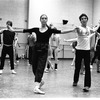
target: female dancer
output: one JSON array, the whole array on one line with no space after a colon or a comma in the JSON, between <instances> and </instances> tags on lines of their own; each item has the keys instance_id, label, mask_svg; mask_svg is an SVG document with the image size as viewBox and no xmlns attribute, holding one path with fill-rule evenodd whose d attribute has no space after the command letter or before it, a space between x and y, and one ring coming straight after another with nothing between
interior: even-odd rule
<instances>
[{"instance_id":1,"label":"female dancer","mask_svg":"<svg viewBox=\"0 0 100 100\"><path fill-rule=\"evenodd\" d=\"M73 32L73 30L69 30L67 31L61 32L61 30L59 30L52 28L48 27L47 23L48 19L47 15L44 14L40 16L41 27L40 28L24 29L23 32L35 32L36 34L37 39L35 43L35 46L33 48L33 52L32 65L33 71L35 78L35 83L36 85L34 89L34 93L45 94L45 92L41 90L40 90L42 85L44 84L43 80L42 79L46 63L48 55L49 39L53 33L59 34L60 33L64 34L66 33ZM20 31L14 31L17 32L22 32Z\"/></svg>"}]
</instances>

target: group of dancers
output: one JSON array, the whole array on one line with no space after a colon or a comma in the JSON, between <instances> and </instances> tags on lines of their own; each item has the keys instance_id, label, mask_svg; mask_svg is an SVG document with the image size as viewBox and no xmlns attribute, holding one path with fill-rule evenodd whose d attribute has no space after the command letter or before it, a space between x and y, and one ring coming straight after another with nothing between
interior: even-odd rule
<instances>
[{"instance_id":1,"label":"group of dancers","mask_svg":"<svg viewBox=\"0 0 100 100\"><path fill-rule=\"evenodd\" d=\"M15 32L18 33L32 33L34 32L36 36L36 41L34 42L34 46L32 46L32 60L30 63L32 66L32 70L35 77L34 80L35 85L34 89L34 93L45 94L45 92L41 90L41 87L44 85L43 76L46 64L49 60L48 54L50 49L49 48L53 46L51 45L50 47L49 39L50 39L52 35L59 34L67 34L71 32L76 33L77 33L77 45L75 48L75 68L73 80L73 86L77 86L79 79L79 74L81 67L81 63L83 59L84 61L85 69L84 86L83 90L84 92L88 92L90 87L91 87L91 79L90 62L90 51L91 49L90 44L90 40L95 34L100 35L96 32L98 31L100 27L100 23L94 28L90 28L88 25L87 27L88 17L86 14L81 14L79 17L79 21L80 19L81 26L77 26L74 28L70 30L64 30L66 31L59 30L53 27L47 25L48 18L47 15L43 14L40 17L41 27L39 28L35 27L30 29L16 30L15 31L12 27L11 21L9 24L7 21L7 24L8 30L4 30L0 32L1 33L3 33L3 47L1 55L1 62L0 69L0 73L2 73L3 67L4 65L5 55L8 53L10 57L11 64L11 68L12 72L14 71L13 50L13 46L12 46L15 33ZM55 63L55 71L57 68L57 63ZM54 45L53 49L55 50L56 47Z\"/></svg>"}]
</instances>

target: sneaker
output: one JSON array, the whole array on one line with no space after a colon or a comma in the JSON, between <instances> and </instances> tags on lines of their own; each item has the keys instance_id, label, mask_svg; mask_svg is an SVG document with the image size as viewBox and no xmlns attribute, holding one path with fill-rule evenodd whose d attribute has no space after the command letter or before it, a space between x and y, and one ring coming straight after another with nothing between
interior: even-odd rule
<instances>
[{"instance_id":1,"label":"sneaker","mask_svg":"<svg viewBox=\"0 0 100 100\"><path fill-rule=\"evenodd\" d=\"M11 70L12 72L12 74L16 74L17 73L13 70Z\"/></svg>"},{"instance_id":2,"label":"sneaker","mask_svg":"<svg viewBox=\"0 0 100 100\"><path fill-rule=\"evenodd\" d=\"M44 85L44 81L41 81L39 88L39 89Z\"/></svg>"},{"instance_id":3,"label":"sneaker","mask_svg":"<svg viewBox=\"0 0 100 100\"><path fill-rule=\"evenodd\" d=\"M34 93L39 94L45 94L45 92L41 91L39 88L35 87L34 89Z\"/></svg>"},{"instance_id":4,"label":"sneaker","mask_svg":"<svg viewBox=\"0 0 100 100\"><path fill-rule=\"evenodd\" d=\"M73 82L73 86L77 86L77 83Z\"/></svg>"},{"instance_id":5,"label":"sneaker","mask_svg":"<svg viewBox=\"0 0 100 100\"><path fill-rule=\"evenodd\" d=\"M57 69L53 69L56 71L57 71Z\"/></svg>"},{"instance_id":6,"label":"sneaker","mask_svg":"<svg viewBox=\"0 0 100 100\"><path fill-rule=\"evenodd\" d=\"M3 70L0 70L0 74L4 73L3 72Z\"/></svg>"},{"instance_id":7,"label":"sneaker","mask_svg":"<svg viewBox=\"0 0 100 100\"><path fill-rule=\"evenodd\" d=\"M83 91L85 92L89 92L89 87L84 87Z\"/></svg>"},{"instance_id":8,"label":"sneaker","mask_svg":"<svg viewBox=\"0 0 100 100\"><path fill-rule=\"evenodd\" d=\"M91 70L93 67L93 65L90 65Z\"/></svg>"}]
</instances>

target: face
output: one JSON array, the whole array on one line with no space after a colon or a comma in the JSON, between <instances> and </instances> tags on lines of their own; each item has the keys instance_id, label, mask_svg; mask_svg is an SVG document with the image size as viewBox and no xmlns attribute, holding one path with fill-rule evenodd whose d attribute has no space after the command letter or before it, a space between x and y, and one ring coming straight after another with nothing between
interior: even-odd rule
<instances>
[{"instance_id":1,"label":"face","mask_svg":"<svg viewBox=\"0 0 100 100\"><path fill-rule=\"evenodd\" d=\"M40 18L41 23L42 25L46 25L48 20L47 16L46 15L42 15Z\"/></svg>"},{"instance_id":2,"label":"face","mask_svg":"<svg viewBox=\"0 0 100 100\"><path fill-rule=\"evenodd\" d=\"M6 24L8 29L10 25L11 27L12 25L11 24L13 23L8 22Z\"/></svg>"},{"instance_id":3,"label":"face","mask_svg":"<svg viewBox=\"0 0 100 100\"><path fill-rule=\"evenodd\" d=\"M87 17L86 16L82 16L81 19L81 21L80 21L82 25L86 25L88 21Z\"/></svg>"}]
</instances>

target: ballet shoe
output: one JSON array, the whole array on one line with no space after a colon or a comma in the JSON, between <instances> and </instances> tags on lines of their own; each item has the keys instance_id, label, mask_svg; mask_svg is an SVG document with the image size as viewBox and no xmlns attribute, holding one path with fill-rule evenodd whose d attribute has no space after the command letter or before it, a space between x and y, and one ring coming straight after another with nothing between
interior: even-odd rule
<instances>
[{"instance_id":1,"label":"ballet shoe","mask_svg":"<svg viewBox=\"0 0 100 100\"><path fill-rule=\"evenodd\" d=\"M42 91L37 87L34 88L34 93L37 94L43 94L44 95L46 93Z\"/></svg>"}]
</instances>

